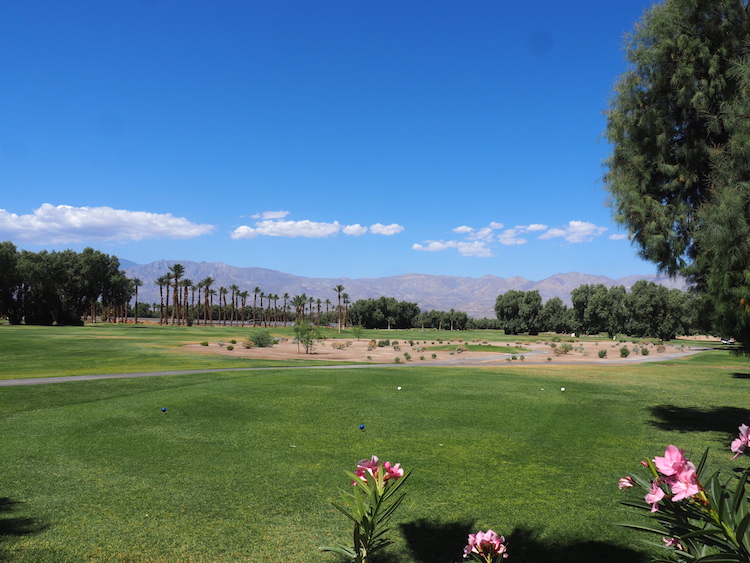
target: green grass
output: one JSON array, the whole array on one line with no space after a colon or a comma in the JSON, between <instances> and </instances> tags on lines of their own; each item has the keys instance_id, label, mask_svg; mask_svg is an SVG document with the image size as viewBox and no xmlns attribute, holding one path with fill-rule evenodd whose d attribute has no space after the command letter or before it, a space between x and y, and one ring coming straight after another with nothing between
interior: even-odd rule
<instances>
[{"instance_id":1,"label":"green grass","mask_svg":"<svg viewBox=\"0 0 750 563\"><path fill-rule=\"evenodd\" d=\"M385 563L458 563L468 532L491 528L509 537L512 560L528 563L646 563L638 534L613 526L624 517L617 507L617 478L639 469L639 460L659 454L672 442L694 459L709 445L711 462L718 467L734 467L728 447L739 423L747 422L750 367L745 358L713 350L683 360L638 365L536 366L513 365L496 368L383 367L228 372L0 388L0 560L27 562L134 561L174 562L286 561L337 563L336 557L318 552L316 546L349 541L350 530L344 517L329 504L348 483L343 471L373 453L413 470L406 500L395 517L394 544L383 559ZM35 373L50 375L45 369L74 369L76 362L124 372L134 365L147 365L148 370L173 369L186 359L180 343L230 339L236 328L131 327L42 328L0 326L3 374L19 370L39 356ZM35 353L26 358L15 348L31 344ZM97 362L105 350L115 358ZM137 357L152 349L149 362Z\"/></svg>"}]
</instances>

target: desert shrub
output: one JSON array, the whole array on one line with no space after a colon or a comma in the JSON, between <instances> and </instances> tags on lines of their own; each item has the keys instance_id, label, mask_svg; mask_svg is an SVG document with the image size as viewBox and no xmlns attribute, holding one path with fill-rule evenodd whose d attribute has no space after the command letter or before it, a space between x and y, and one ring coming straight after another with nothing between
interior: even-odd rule
<instances>
[{"instance_id":1,"label":"desert shrub","mask_svg":"<svg viewBox=\"0 0 750 563\"><path fill-rule=\"evenodd\" d=\"M368 344L369 349L370 348L374 348L377 347L377 342L375 339L371 339Z\"/></svg>"},{"instance_id":2,"label":"desert shrub","mask_svg":"<svg viewBox=\"0 0 750 563\"><path fill-rule=\"evenodd\" d=\"M551 362L552 360L552 358L551 357L547 357L546 360L547 362Z\"/></svg>"},{"instance_id":3,"label":"desert shrub","mask_svg":"<svg viewBox=\"0 0 750 563\"><path fill-rule=\"evenodd\" d=\"M346 344L343 342L336 342L332 344L332 348L336 350L343 350L346 348Z\"/></svg>"},{"instance_id":4,"label":"desert shrub","mask_svg":"<svg viewBox=\"0 0 750 563\"><path fill-rule=\"evenodd\" d=\"M630 351L627 346L624 346L620 348L620 357L625 358L629 356L630 355Z\"/></svg>"},{"instance_id":5,"label":"desert shrub","mask_svg":"<svg viewBox=\"0 0 750 563\"><path fill-rule=\"evenodd\" d=\"M400 351L401 348L400 347L398 344L394 344L393 347L394 350L396 351Z\"/></svg>"},{"instance_id":6,"label":"desert shrub","mask_svg":"<svg viewBox=\"0 0 750 563\"><path fill-rule=\"evenodd\" d=\"M255 343L251 340L245 340L242 344L243 347L247 349L251 349L255 347Z\"/></svg>"},{"instance_id":7,"label":"desert shrub","mask_svg":"<svg viewBox=\"0 0 750 563\"><path fill-rule=\"evenodd\" d=\"M260 329L251 330L246 340L250 340L254 342L255 346L260 348L265 347L272 347L275 343L275 339L268 331Z\"/></svg>"},{"instance_id":8,"label":"desert shrub","mask_svg":"<svg viewBox=\"0 0 750 563\"><path fill-rule=\"evenodd\" d=\"M217 343L220 347L224 347L224 345L225 345L223 341L218 341Z\"/></svg>"},{"instance_id":9,"label":"desert shrub","mask_svg":"<svg viewBox=\"0 0 750 563\"><path fill-rule=\"evenodd\" d=\"M386 347L391 345L390 340L381 340L377 342L377 346L380 347Z\"/></svg>"},{"instance_id":10,"label":"desert shrub","mask_svg":"<svg viewBox=\"0 0 750 563\"><path fill-rule=\"evenodd\" d=\"M432 353L431 356L432 359L436 359L437 358L437 354L436 353Z\"/></svg>"},{"instance_id":11,"label":"desert shrub","mask_svg":"<svg viewBox=\"0 0 750 563\"><path fill-rule=\"evenodd\" d=\"M554 342L561 342L561 337L559 336L554 336L551 340Z\"/></svg>"},{"instance_id":12,"label":"desert shrub","mask_svg":"<svg viewBox=\"0 0 750 563\"><path fill-rule=\"evenodd\" d=\"M641 349L641 353L643 356L647 356L649 353L649 349L645 347L642 347Z\"/></svg>"},{"instance_id":13,"label":"desert shrub","mask_svg":"<svg viewBox=\"0 0 750 563\"><path fill-rule=\"evenodd\" d=\"M202 346L207 346L209 345L208 341L203 341L199 344Z\"/></svg>"},{"instance_id":14,"label":"desert shrub","mask_svg":"<svg viewBox=\"0 0 750 563\"><path fill-rule=\"evenodd\" d=\"M424 355L420 355L422 356L419 356L420 361L421 360L425 360L425 356Z\"/></svg>"},{"instance_id":15,"label":"desert shrub","mask_svg":"<svg viewBox=\"0 0 750 563\"><path fill-rule=\"evenodd\" d=\"M409 352L404 352L404 354L403 355L407 362L411 360L411 354L410 356Z\"/></svg>"},{"instance_id":16,"label":"desert shrub","mask_svg":"<svg viewBox=\"0 0 750 563\"><path fill-rule=\"evenodd\" d=\"M237 343L238 342L234 339L232 339L228 342L233 345Z\"/></svg>"},{"instance_id":17,"label":"desert shrub","mask_svg":"<svg viewBox=\"0 0 750 563\"><path fill-rule=\"evenodd\" d=\"M416 348L417 353L418 352L422 352L426 351L425 347L424 346L420 346Z\"/></svg>"},{"instance_id":18,"label":"desert shrub","mask_svg":"<svg viewBox=\"0 0 750 563\"><path fill-rule=\"evenodd\" d=\"M452 350L450 352L449 350L449 355L455 355L456 352Z\"/></svg>"},{"instance_id":19,"label":"desert shrub","mask_svg":"<svg viewBox=\"0 0 750 563\"><path fill-rule=\"evenodd\" d=\"M552 341L549 345L553 350L557 348L557 344L553 342Z\"/></svg>"},{"instance_id":20,"label":"desert shrub","mask_svg":"<svg viewBox=\"0 0 750 563\"><path fill-rule=\"evenodd\" d=\"M658 353L662 353L666 351L666 347L664 345L660 344L661 345L658 345L656 349Z\"/></svg>"},{"instance_id":21,"label":"desert shrub","mask_svg":"<svg viewBox=\"0 0 750 563\"><path fill-rule=\"evenodd\" d=\"M400 363L401 359L398 356L394 358L394 362L396 363Z\"/></svg>"},{"instance_id":22,"label":"desert shrub","mask_svg":"<svg viewBox=\"0 0 750 563\"><path fill-rule=\"evenodd\" d=\"M367 358L367 360L372 360L372 356L368 355Z\"/></svg>"},{"instance_id":23,"label":"desert shrub","mask_svg":"<svg viewBox=\"0 0 750 563\"><path fill-rule=\"evenodd\" d=\"M490 344L487 342L489 341L485 339L481 341L481 344L485 345Z\"/></svg>"},{"instance_id":24,"label":"desert shrub","mask_svg":"<svg viewBox=\"0 0 750 563\"><path fill-rule=\"evenodd\" d=\"M230 351L234 349L234 346L231 344L226 347L228 351Z\"/></svg>"},{"instance_id":25,"label":"desert shrub","mask_svg":"<svg viewBox=\"0 0 750 563\"><path fill-rule=\"evenodd\" d=\"M352 341L346 341L345 343L345 347L350 347L352 345Z\"/></svg>"},{"instance_id":26,"label":"desert shrub","mask_svg":"<svg viewBox=\"0 0 750 563\"><path fill-rule=\"evenodd\" d=\"M511 360L516 360L518 359L516 355L512 355L511 358Z\"/></svg>"},{"instance_id":27,"label":"desert shrub","mask_svg":"<svg viewBox=\"0 0 750 563\"><path fill-rule=\"evenodd\" d=\"M414 346L414 341L411 339L409 339L408 342L410 346Z\"/></svg>"},{"instance_id":28,"label":"desert shrub","mask_svg":"<svg viewBox=\"0 0 750 563\"><path fill-rule=\"evenodd\" d=\"M461 353L467 351L467 348L463 346L457 346L456 351L456 353Z\"/></svg>"},{"instance_id":29,"label":"desert shrub","mask_svg":"<svg viewBox=\"0 0 750 563\"><path fill-rule=\"evenodd\" d=\"M522 362L525 360L525 356L523 355L522 356L521 354L520 359Z\"/></svg>"},{"instance_id":30,"label":"desert shrub","mask_svg":"<svg viewBox=\"0 0 750 563\"><path fill-rule=\"evenodd\" d=\"M559 348L559 350L560 354L567 354L573 349L572 345L566 342L562 344Z\"/></svg>"},{"instance_id":31,"label":"desert shrub","mask_svg":"<svg viewBox=\"0 0 750 563\"><path fill-rule=\"evenodd\" d=\"M607 351L605 350L599 350L598 353L598 357L601 358L606 358L607 354Z\"/></svg>"}]
</instances>

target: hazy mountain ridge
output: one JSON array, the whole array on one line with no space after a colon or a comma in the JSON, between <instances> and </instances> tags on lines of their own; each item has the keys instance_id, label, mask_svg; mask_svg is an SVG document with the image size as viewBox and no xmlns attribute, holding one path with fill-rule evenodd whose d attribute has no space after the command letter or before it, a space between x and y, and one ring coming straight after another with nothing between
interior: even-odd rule
<instances>
[{"instance_id":1,"label":"hazy mountain ridge","mask_svg":"<svg viewBox=\"0 0 750 563\"><path fill-rule=\"evenodd\" d=\"M138 277L145 283L139 290L140 302L159 303L159 288L153 281L168 272L171 265L179 263L185 267L185 277L196 283L207 277L215 279L214 288L227 287L234 284L251 293L247 303L252 303L252 292L257 286L265 293L297 295L304 293L317 299L336 301L336 294L332 288L339 284L344 286L352 302L365 298L393 297L400 301L416 302L422 310L460 310L475 318L494 317L494 304L497 296L511 289L523 291L538 290L544 301L557 296L570 306L570 291L584 284L624 285L628 290L639 279L656 282L669 288L687 289L687 283L683 278L672 279L659 275L628 276L615 280L607 277L574 272L554 275L539 281L531 281L520 277L504 278L488 275L478 278L439 275L407 274L377 278L309 278L258 267L242 268L216 263L164 260L142 265L121 259L121 266L131 278Z\"/></svg>"}]
</instances>

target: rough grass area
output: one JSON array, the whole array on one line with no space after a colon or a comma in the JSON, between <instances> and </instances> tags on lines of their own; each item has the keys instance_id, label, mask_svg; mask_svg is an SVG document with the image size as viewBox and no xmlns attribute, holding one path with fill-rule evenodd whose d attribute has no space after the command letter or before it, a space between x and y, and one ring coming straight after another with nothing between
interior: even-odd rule
<instances>
[{"instance_id":1,"label":"rough grass area","mask_svg":"<svg viewBox=\"0 0 750 563\"><path fill-rule=\"evenodd\" d=\"M747 397L750 390L750 369L744 359L713 351L708 362L698 357L665 365L611 366L516 366L502 369L386 368L266 371L98 381L3 388L0 394L0 558L21 562L135 561L255 561L337 562L335 557L317 552L316 546L347 541L351 532L343 516L329 504L348 483L342 471L373 453L413 470L406 499L393 524L396 541L383 560L389 563L458 563L468 532L490 527L509 538L510 556L525 563L634 563L648 560L636 534L612 525L623 517L617 509L617 479L673 442L695 458L709 445L715 466L734 467L727 448L739 424L748 420Z\"/></svg>"}]
</instances>

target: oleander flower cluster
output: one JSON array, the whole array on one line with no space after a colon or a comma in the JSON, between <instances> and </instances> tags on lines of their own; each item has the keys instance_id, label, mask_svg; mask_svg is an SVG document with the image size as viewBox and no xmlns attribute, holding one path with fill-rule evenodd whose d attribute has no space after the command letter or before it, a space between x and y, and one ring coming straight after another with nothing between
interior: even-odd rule
<instances>
[{"instance_id":1,"label":"oleander flower cluster","mask_svg":"<svg viewBox=\"0 0 750 563\"><path fill-rule=\"evenodd\" d=\"M625 523L620 526L663 536L664 547L672 552L670 561L688 562L699 561L726 561L750 563L750 497L745 487L750 481L750 468L734 469L735 479L722 477L719 470L710 474L707 464L708 450L704 453L697 466L685 457L685 452L674 445L669 445L663 455L641 462L650 474L647 480L637 475L629 475L620 479L617 486L623 491L637 487L646 492L641 500L624 500L620 502L635 512L647 515L652 520L652 524ZM737 437L730 445L735 459L743 454L750 454L750 427L742 423Z\"/></svg>"},{"instance_id":2,"label":"oleander flower cluster","mask_svg":"<svg viewBox=\"0 0 750 563\"><path fill-rule=\"evenodd\" d=\"M485 563L494 563L508 557L507 548L504 536L499 536L491 529L486 532L479 531L475 534L468 535L468 543L464 549L464 558Z\"/></svg>"},{"instance_id":3,"label":"oleander flower cluster","mask_svg":"<svg viewBox=\"0 0 750 563\"><path fill-rule=\"evenodd\" d=\"M361 479L366 480L371 477L377 480L382 473L383 481L400 479L404 475L404 471L399 462L394 465L387 461L381 465L378 457L374 455L369 460L365 459L358 462L355 475ZM351 483L356 485L356 480Z\"/></svg>"}]
</instances>

